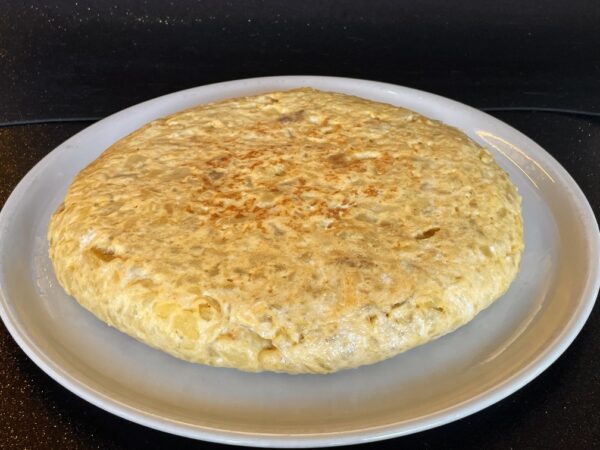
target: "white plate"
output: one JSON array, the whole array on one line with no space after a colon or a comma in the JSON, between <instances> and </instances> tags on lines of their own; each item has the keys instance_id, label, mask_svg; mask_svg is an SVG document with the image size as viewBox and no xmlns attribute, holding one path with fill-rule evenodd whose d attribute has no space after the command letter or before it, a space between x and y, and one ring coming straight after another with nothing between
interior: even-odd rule
<instances>
[{"instance_id":1,"label":"white plate","mask_svg":"<svg viewBox=\"0 0 600 450\"><path fill-rule=\"evenodd\" d=\"M55 149L27 174L9 198L0 215L0 313L13 338L33 361L62 385L93 404L122 417L167 432L217 442L257 446L328 446L370 441L399 436L451 422L493 404L529 382L555 361L577 335L592 309L600 281L598 224L584 195L563 168L539 146L513 128L477 110L439 96L389 84L341 78L302 76L261 78L221 83L178 92L131 107L90 126ZM343 92L407 107L461 129L490 150L518 187L523 199L526 247L519 275L507 294L466 326L438 340L379 364L325 376L311 375L252 374L185 363L139 343L98 321L58 287L47 255L46 232L48 219L62 198L72 177L115 141L153 119L208 101L300 86Z\"/></svg>"}]
</instances>

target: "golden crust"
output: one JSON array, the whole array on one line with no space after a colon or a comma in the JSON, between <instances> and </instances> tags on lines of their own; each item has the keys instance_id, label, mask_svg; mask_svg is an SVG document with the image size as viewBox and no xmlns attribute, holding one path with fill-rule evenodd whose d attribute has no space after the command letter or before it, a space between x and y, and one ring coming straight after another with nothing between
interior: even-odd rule
<instances>
[{"instance_id":1,"label":"golden crust","mask_svg":"<svg viewBox=\"0 0 600 450\"><path fill-rule=\"evenodd\" d=\"M59 282L71 296L105 322L150 345L190 361L245 370L297 373L325 373L380 361L442 335L467 322L506 290L517 272L523 247L520 196L489 153L457 130L404 109L341 94L299 89L207 104L152 122L112 146L77 176L49 225L49 251Z\"/></svg>"}]
</instances>

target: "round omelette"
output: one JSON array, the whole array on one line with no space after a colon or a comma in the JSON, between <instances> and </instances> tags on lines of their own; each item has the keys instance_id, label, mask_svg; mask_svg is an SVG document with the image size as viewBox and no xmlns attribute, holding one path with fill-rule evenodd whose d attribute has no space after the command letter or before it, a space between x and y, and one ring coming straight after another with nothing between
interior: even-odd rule
<instances>
[{"instance_id":1,"label":"round omelette","mask_svg":"<svg viewBox=\"0 0 600 450\"><path fill-rule=\"evenodd\" d=\"M502 295L515 277L523 248L520 198L514 186L489 153L458 130L405 109L350 96L304 88L206 104L152 122L116 143L76 176L48 227L49 251L58 280L68 294L103 321L145 343L188 361L243 370L297 373L327 373L380 361L454 330Z\"/></svg>"}]
</instances>

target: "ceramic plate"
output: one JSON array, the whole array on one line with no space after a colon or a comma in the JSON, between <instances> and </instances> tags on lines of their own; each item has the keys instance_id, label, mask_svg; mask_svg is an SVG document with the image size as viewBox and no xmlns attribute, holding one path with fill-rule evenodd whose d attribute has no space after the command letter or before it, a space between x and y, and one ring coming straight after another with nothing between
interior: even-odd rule
<instances>
[{"instance_id":1,"label":"ceramic plate","mask_svg":"<svg viewBox=\"0 0 600 450\"><path fill-rule=\"evenodd\" d=\"M31 359L59 383L95 405L124 418L163 431L199 439L240 445L293 447L326 446L372 441L408 434L451 422L495 403L525 385L555 361L577 335L591 311L599 285L599 236L597 223L585 197L568 173L542 148L511 127L473 108L432 94L389 84L341 78L294 76L241 80L189 89L136 105L90 126L55 149L27 174L11 195L0 214L0 313L11 335ZM518 276L504 297L456 332L379 364L329 375L253 374L186 363L154 350L103 324L66 295L57 284L47 253L46 231L49 217L62 199L73 176L118 139L154 119L204 102L302 86L336 91L403 106L457 127L491 151L522 194L526 247Z\"/></svg>"}]
</instances>

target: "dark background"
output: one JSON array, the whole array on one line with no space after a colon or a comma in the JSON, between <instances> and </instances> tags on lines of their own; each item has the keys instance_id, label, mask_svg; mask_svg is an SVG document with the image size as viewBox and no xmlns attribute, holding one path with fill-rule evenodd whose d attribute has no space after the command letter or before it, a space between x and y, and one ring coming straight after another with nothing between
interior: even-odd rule
<instances>
[{"instance_id":1,"label":"dark background","mask_svg":"<svg viewBox=\"0 0 600 450\"><path fill-rule=\"evenodd\" d=\"M295 74L334 75L385 81L430 91L487 110L533 138L560 161L582 187L598 217L600 205L600 2L592 0L542 1L333 1L118 1L30 3L0 0L0 206L27 171L50 150L94 120L146 99L197 85L255 76ZM516 394L473 416L433 430L365 447L493 449L522 448L600 448L600 325L597 307L577 340L551 368ZM132 449L200 448L213 446L150 430L115 417L79 399L46 376L24 355L0 324L0 448Z\"/></svg>"},{"instance_id":2,"label":"dark background","mask_svg":"<svg viewBox=\"0 0 600 450\"><path fill-rule=\"evenodd\" d=\"M140 101L177 90L214 82L257 76L294 74L337 75L383 81L424 89L479 107L516 106L566 108L600 112L598 81L600 77L600 5L594 0L545 1L499 0L345 1L219 1L116 1L31 3L4 0L0 2L0 121L62 117L103 116Z\"/></svg>"}]
</instances>

